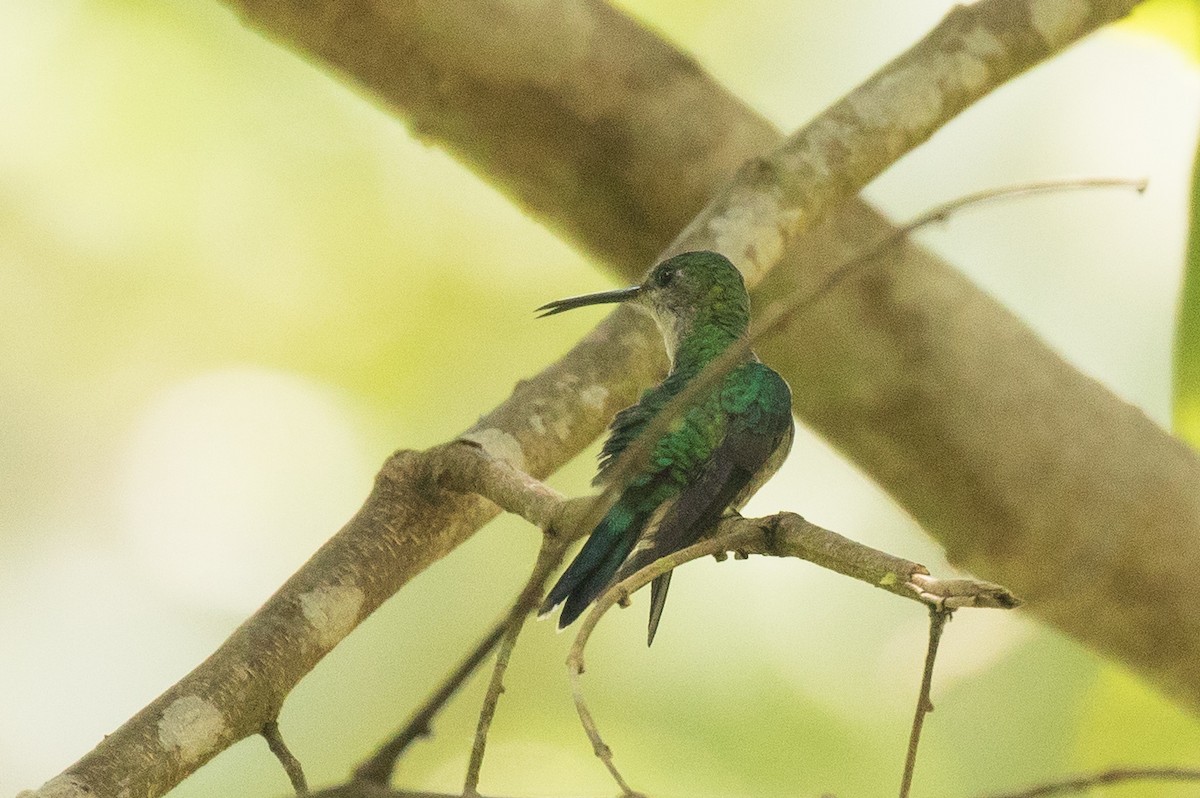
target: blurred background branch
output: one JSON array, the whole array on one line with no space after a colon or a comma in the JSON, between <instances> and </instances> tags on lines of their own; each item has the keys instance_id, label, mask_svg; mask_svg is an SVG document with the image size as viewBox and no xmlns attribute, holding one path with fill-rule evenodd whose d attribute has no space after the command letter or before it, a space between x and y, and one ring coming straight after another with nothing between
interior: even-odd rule
<instances>
[{"instance_id":1,"label":"blurred background branch","mask_svg":"<svg viewBox=\"0 0 1200 798\"><path fill-rule=\"evenodd\" d=\"M855 456L934 532L953 544L951 554L989 574L988 568L1021 568L1028 553L1041 554L1028 532L1053 533L1066 515L1068 545L1049 553L1048 571L1073 565L1074 517L1080 503L1056 504L1064 495L1090 495L1113 471L1107 457L1080 468L1104 448L1122 457L1138 451L1148 424L1136 416L1129 436L1112 436L1112 418L1127 419L1109 395L1072 371L958 274L908 246L896 264L856 286L797 330L772 361L789 371L805 419ZM744 157L763 151L742 146L759 131L769 147L776 137L769 127L662 42L603 6L576 5L569 14L551 3L524 12L540 42L517 38L538 53L527 62L479 47L459 46L486 32L493 47L505 47L503 8L462 21L443 8L434 17L395 27L354 13L401 13L370 8L293 18L293 29L315 20L327 23L325 42L398 73L410 70L433 91L427 106L430 116L460 114L436 140L454 141L454 129L479 110L455 111L457 98L484 97L479 126L519 132L531 124L508 118L504 108L485 105L489 96L512 100L527 92L542 98L522 108L548 150L566 141L567 165L552 160L542 179L553 188L537 203L522 197L524 206L564 218L558 229L577 228L576 239L592 233L594 251L642 248L624 261L627 275L640 271L677 228L659 221L673 213L685 222L695 208L679 213L689 194L702 202ZM533 433L517 436L529 471L549 470L594 435L660 364L642 365L641 354L654 350L653 334L638 340L615 322L591 340L597 361L581 372L562 371L518 398L537 400L528 426L550 429L563 440L540 447ZM854 202L789 254L789 269L778 269L755 301L770 296L772 280L806 284L842 259L837 249L884 231L866 208ZM650 154L635 171L622 150L596 149L606 129L621 129L621 102L576 113L537 115L528 108L553 107L558 92L584 97L659 95L649 105L679 112L675 115L648 112L645 143L631 145ZM486 173L503 161L537 161L544 155L517 135L507 150L501 145L459 154ZM508 94L462 80L454 58L482 73L530 70L529 78ZM1160 458L1128 460L1147 469L1108 486L1111 493L1158 500L1156 493L1133 493L1162 472ZM449 551L493 511L482 508L445 538L426 542L433 557ZM1080 34L1095 18L1056 17L1054 4L1042 3L1047 32ZM644 45L677 69L627 71L642 55ZM1065 469L1055 455L1064 438L1075 439L1082 426L1090 433L1082 450L1069 452ZM421 54L422 41L450 37L437 66ZM620 210L611 230L597 223L615 215L575 209L594 201ZM1101 519L1119 528L1123 515L1110 516L1106 496L1086 523ZM1060 412L1077 425L1059 428L1045 401L1064 399ZM638 210L632 199L654 195L671 214L656 208ZM1094 601L1057 609L1076 616L1086 603L1090 624L1096 622ZM510 195L536 194L516 175L508 182ZM689 162L694 151L729 168L723 170ZM504 449L506 438L484 434L479 445ZM727 108L728 123L714 124L705 111ZM394 54L375 38L400 40L406 49ZM540 404L546 389L562 395L563 403ZM572 58L601 43L594 62ZM1000 386L1021 385L1020 396L1000 396ZM581 387L606 386L609 393L589 392L580 406ZM462 141L486 140L486 134L459 131ZM1153 599L1123 583L1127 597ZM1014 472L1023 478L1015 491L1005 482ZM1030 462L1056 464L1031 475ZM1102 618L1094 637L1111 637ZM1034 16L1014 16L1028 31ZM1015 534L1006 539L1000 530L1010 521ZM603 336L625 349L613 354ZM606 49L627 39L628 51ZM413 127L428 136L428 119ZM500 422L475 431L505 430ZM636 75L656 74L649 86ZM1049 548L1054 534L1040 534Z\"/></svg>"},{"instance_id":2,"label":"blurred background branch","mask_svg":"<svg viewBox=\"0 0 1200 798\"><path fill-rule=\"evenodd\" d=\"M1200 612L1180 589L1200 567L1200 469L1193 455L1141 413L1062 360L1014 317L947 264L908 244L888 267L857 278L761 354L794 386L798 416L847 453L944 544L952 561L1014 589L1028 599L1030 611L1080 640L1138 670L1194 710L1200 702ZM767 125L665 43L606 5L495 7L460 17L439 8L437 25L418 7L337 6L337 13L311 15L303 3L234 3L249 24L332 66L401 114L420 134L448 148L580 246L611 264L627 279L641 272L677 229L741 162L779 140ZM945 26L981 50L977 61L958 54L956 89L973 98L1132 8L1134 2L1015 2L979 3L951 15ZM791 246L783 264L754 296L761 305L784 291L811 286L866 241L886 235L887 226L863 204L850 200L830 220ZM914 108L953 111L966 103L950 94L900 96Z\"/></svg>"}]
</instances>

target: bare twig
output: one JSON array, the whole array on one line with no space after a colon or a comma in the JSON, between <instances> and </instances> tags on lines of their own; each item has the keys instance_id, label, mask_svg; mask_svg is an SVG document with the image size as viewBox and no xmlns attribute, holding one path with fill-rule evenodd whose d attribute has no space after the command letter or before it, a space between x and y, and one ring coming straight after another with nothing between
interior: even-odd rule
<instances>
[{"instance_id":1,"label":"bare twig","mask_svg":"<svg viewBox=\"0 0 1200 798\"><path fill-rule=\"evenodd\" d=\"M900 790L900 798L908 798L913 778L920 739L925 716L934 710L931 698L931 688L934 665L943 629L954 610L935 605L930 607L930 619L927 650L920 690L910 734Z\"/></svg>"},{"instance_id":2,"label":"bare twig","mask_svg":"<svg viewBox=\"0 0 1200 798\"><path fill-rule=\"evenodd\" d=\"M477 438L487 440L486 436L473 436L469 433L461 438L433 449L428 454L432 465L431 474L440 488L467 494L476 494L488 499L507 512L521 516L540 529L549 530L558 526L565 499L563 495L481 444Z\"/></svg>"},{"instance_id":3,"label":"bare twig","mask_svg":"<svg viewBox=\"0 0 1200 798\"><path fill-rule=\"evenodd\" d=\"M412 743L432 733L431 721L491 653L500 640L508 626L508 616L507 612L468 654L451 674L447 676L436 690L417 710L407 724L399 731L370 758L355 770L354 779L385 786L390 782L398 760Z\"/></svg>"},{"instance_id":4,"label":"bare twig","mask_svg":"<svg viewBox=\"0 0 1200 798\"><path fill-rule=\"evenodd\" d=\"M267 743L269 748L283 767L297 796L309 796L307 781L300 762L289 750L280 732L277 720L273 720L264 725L260 733Z\"/></svg>"},{"instance_id":5,"label":"bare twig","mask_svg":"<svg viewBox=\"0 0 1200 798\"><path fill-rule=\"evenodd\" d=\"M938 637L952 602L960 606L1014 608L1021 602L1004 588L991 583L967 579L938 580L930 576L925 567L856 542L811 523L791 512L756 520L736 517L724 519L711 537L658 560L606 590L583 619L566 660L576 710L597 757L601 759L626 796L635 795L617 769L610 746L605 743L584 698L581 676L585 670L584 650L599 620L613 607L653 579L685 563L706 556L721 555L729 551L801 558L909 599L921 601L930 607L931 619L930 648L922 690L922 706L928 705L928 686ZM910 742L911 750L915 753L915 742Z\"/></svg>"},{"instance_id":6,"label":"bare twig","mask_svg":"<svg viewBox=\"0 0 1200 798\"><path fill-rule=\"evenodd\" d=\"M599 758L621 790L623 798L641 798L642 794L633 790L616 766L611 748L605 743L590 711L583 694L581 677L583 672L582 656L574 664L568 659L568 671L572 695L581 724L592 745L595 756Z\"/></svg>"},{"instance_id":7,"label":"bare twig","mask_svg":"<svg viewBox=\"0 0 1200 798\"><path fill-rule=\"evenodd\" d=\"M491 680L482 705L463 790L463 798L478 798L477 789L489 731L500 696L504 691L503 678L518 637L528 616L539 603L543 594L546 581L563 560L570 539L559 536L548 530L530 576L505 620L505 632L501 640Z\"/></svg>"},{"instance_id":8,"label":"bare twig","mask_svg":"<svg viewBox=\"0 0 1200 798\"><path fill-rule=\"evenodd\" d=\"M988 798L1041 798L1047 796L1083 792L1095 787L1134 781L1200 781L1200 768L1174 767L1150 767L1146 768L1115 768L1091 774L1074 777L1039 785L1020 791L992 795Z\"/></svg>"},{"instance_id":9,"label":"bare twig","mask_svg":"<svg viewBox=\"0 0 1200 798\"><path fill-rule=\"evenodd\" d=\"M79 796L127 791L144 797L161 795L232 743L262 729L297 682L352 629L406 582L473 534L495 511L483 501L430 484L421 455L409 452L392 457L380 474L375 489L355 518L201 665L39 791L42 795ZM1010 0L987 0L957 10L937 32L914 49L928 61L904 59L872 78L870 91L849 98L858 111L841 104L824 121L825 132L868 114L869 121L852 136L812 142L818 151L808 165L830 167L827 144L833 143L846 156L864 147L873 154L855 160L850 178L831 168L827 174L791 173L784 162L776 174L753 170L736 189L750 208L774 205L784 181L790 189L811 179L820 202L806 204L809 222L818 215L812 210L845 197L974 100L1097 27L1126 13L1136 2L1093 2L1063 10L1041 3L1031 26L1027 4ZM644 356L655 349L641 336L628 336L627 314L602 325L561 362L518 389L510 400L481 420L465 437L536 476L547 474L588 443L656 366ZM346 25L349 3L315 12L310 2L246 2L238 4L249 14L252 7L275 17L277 32L297 40L312 31L314 46L338 50L331 62L348 72L347 59L367 55L371 64L394 77L400 60L383 57L383 48L361 46L370 24ZM930 96L937 100L914 125L911 111L886 101L891 96ZM375 30L405 52L412 46L405 27L393 17ZM779 246L762 246L755 261L762 272L780 256ZM397 14L398 6L358 3L353 11ZM803 227L781 206L789 216L785 231L791 236ZM179 721L201 718L200 735ZM801 163L805 157L791 147L786 162ZM580 384L603 389L588 392L588 402L580 396ZM883 80L906 90L879 92ZM983 43L992 49L983 56L971 49ZM890 128L887 117L893 110L901 118ZM501 129L493 120L481 118L484 126ZM528 412L532 400L538 401L539 413ZM836 177L836 187L820 188ZM502 159L512 150L499 147Z\"/></svg>"},{"instance_id":10,"label":"bare twig","mask_svg":"<svg viewBox=\"0 0 1200 798\"><path fill-rule=\"evenodd\" d=\"M556 491L504 461L492 456L476 441L465 439L439 447L430 453L436 457L436 478L443 487L481 495L505 509L544 529L551 529L560 518L578 504L567 501ZM370 758L355 770L355 779L385 785L389 783L398 759L415 740L430 734L430 721L495 648L511 627L514 616L524 605L526 594L523 590L514 604L415 713L408 723ZM538 565L530 579L538 578ZM521 614L521 618L530 611L527 607Z\"/></svg>"}]
</instances>

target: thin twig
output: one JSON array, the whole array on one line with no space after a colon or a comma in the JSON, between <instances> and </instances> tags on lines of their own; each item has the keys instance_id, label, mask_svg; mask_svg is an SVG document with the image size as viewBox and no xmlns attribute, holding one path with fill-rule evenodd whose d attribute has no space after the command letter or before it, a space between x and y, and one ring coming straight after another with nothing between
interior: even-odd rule
<instances>
[{"instance_id":1,"label":"thin twig","mask_svg":"<svg viewBox=\"0 0 1200 798\"><path fill-rule=\"evenodd\" d=\"M606 472L607 485L581 519L582 528L592 529L610 508L633 475L648 463L658 441L681 416L707 391L711 390L725 374L742 362L755 344L761 340L780 331L798 315L827 296L850 275L871 264L881 255L891 250L916 231L937 222L942 222L958 211L988 202L1040 193L1099 188L1131 188L1141 193L1147 187L1144 179L1097 178L1087 179L1025 183L978 192L939 205L900 227L873 247L839 265L809 294L788 296L768 309L761 323L746 336L733 344L712 361L660 410L610 465Z\"/></svg>"},{"instance_id":2,"label":"thin twig","mask_svg":"<svg viewBox=\"0 0 1200 798\"><path fill-rule=\"evenodd\" d=\"M791 512L758 519L732 518L723 520L713 536L658 560L605 590L582 620L566 661L577 714L594 750L626 796L636 796L615 765L612 749L605 743L583 695L581 676L585 670L584 650L599 620L614 606L657 577L689 561L730 551L797 557L930 606L931 615L931 647L922 688L922 708L929 705L928 693L937 641L951 605L1010 609L1019 605L1019 600L1004 588L987 582L967 579L939 580L931 577L923 566L868 547L811 523Z\"/></svg>"},{"instance_id":3,"label":"thin twig","mask_svg":"<svg viewBox=\"0 0 1200 798\"><path fill-rule=\"evenodd\" d=\"M473 447L456 442L440 448L441 458L455 458L450 466L444 466L444 475L454 475L442 481L455 490L467 479L462 475L469 473L476 482L477 492L496 503L538 525L549 529L548 535L562 537L560 547L565 548L574 538L571 533L580 527L569 519L584 509L589 499L565 499L542 483ZM431 720L455 694L500 642L524 599L524 590L504 615L416 712L406 725L355 771L354 780L383 785L390 783L398 760L413 742L431 734ZM557 568L557 562L548 569Z\"/></svg>"},{"instance_id":4,"label":"thin twig","mask_svg":"<svg viewBox=\"0 0 1200 798\"><path fill-rule=\"evenodd\" d=\"M398 760L412 743L432 733L431 724L432 720L490 654L499 642L508 626L509 614L506 613L467 655L453 672L445 678L440 686L417 710L406 725L399 731L368 760L355 769L354 779L385 786L391 781Z\"/></svg>"},{"instance_id":5,"label":"thin twig","mask_svg":"<svg viewBox=\"0 0 1200 798\"><path fill-rule=\"evenodd\" d=\"M570 539L548 530L530 576L503 623L505 631L500 643L492 675L481 710L463 788L463 798L478 798L477 788L486 747L487 738L500 696L504 691L503 678L518 637L528 616L541 601L546 582L564 558Z\"/></svg>"},{"instance_id":6,"label":"thin twig","mask_svg":"<svg viewBox=\"0 0 1200 798\"><path fill-rule=\"evenodd\" d=\"M1132 781L1200 781L1200 768L1174 767L1150 767L1146 768L1115 768L1093 774L1069 778L1036 786L1022 791L992 795L990 798L1041 798L1045 796L1082 792L1094 787Z\"/></svg>"},{"instance_id":7,"label":"thin twig","mask_svg":"<svg viewBox=\"0 0 1200 798\"><path fill-rule=\"evenodd\" d=\"M934 709L930 696L933 670L940 640L945 625L954 611L934 604L930 609L930 619L928 644L921 686L910 735L900 791L899 798L908 798L914 774L918 748L925 716Z\"/></svg>"},{"instance_id":8,"label":"thin twig","mask_svg":"<svg viewBox=\"0 0 1200 798\"><path fill-rule=\"evenodd\" d=\"M633 790L616 767L611 748L604 742L584 697L582 687L582 656L575 665L569 664L568 669L572 695L581 724L593 746L594 753L602 762L621 790L623 798L645 798L642 794Z\"/></svg>"},{"instance_id":9,"label":"thin twig","mask_svg":"<svg viewBox=\"0 0 1200 798\"><path fill-rule=\"evenodd\" d=\"M280 732L277 720L272 720L264 725L260 732L261 736L265 739L271 752L273 753L284 769L297 796L309 796L307 781L300 762L289 750Z\"/></svg>"}]
</instances>

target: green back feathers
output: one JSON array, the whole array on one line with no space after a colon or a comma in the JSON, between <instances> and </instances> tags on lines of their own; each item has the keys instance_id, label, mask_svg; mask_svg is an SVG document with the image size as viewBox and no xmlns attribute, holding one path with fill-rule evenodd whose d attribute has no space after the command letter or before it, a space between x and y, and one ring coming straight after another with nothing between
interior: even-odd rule
<instances>
[{"instance_id":1,"label":"green back feathers","mask_svg":"<svg viewBox=\"0 0 1200 798\"><path fill-rule=\"evenodd\" d=\"M722 408L730 415L732 424L735 430L749 429L774 428L791 421L791 393L785 381L773 370L757 361L751 361L743 364L731 372L723 382L720 397Z\"/></svg>"}]
</instances>

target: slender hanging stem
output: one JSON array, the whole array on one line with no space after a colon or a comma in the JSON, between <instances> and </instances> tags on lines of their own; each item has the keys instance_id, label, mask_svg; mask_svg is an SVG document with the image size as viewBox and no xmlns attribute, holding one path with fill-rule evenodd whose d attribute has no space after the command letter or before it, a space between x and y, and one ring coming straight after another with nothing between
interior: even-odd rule
<instances>
[{"instance_id":1,"label":"slender hanging stem","mask_svg":"<svg viewBox=\"0 0 1200 798\"><path fill-rule=\"evenodd\" d=\"M267 743L269 748L283 767L297 796L303 797L309 795L307 781L300 762L291 752L287 746L280 732L277 720L272 720L263 726L260 733Z\"/></svg>"},{"instance_id":2,"label":"slender hanging stem","mask_svg":"<svg viewBox=\"0 0 1200 798\"><path fill-rule=\"evenodd\" d=\"M914 774L917 752L925 716L934 709L930 698L933 670L942 632L953 611L939 606L930 606L930 620L927 650L921 687L912 725L900 791L900 798L908 798Z\"/></svg>"},{"instance_id":3,"label":"slender hanging stem","mask_svg":"<svg viewBox=\"0 0 1200 798\"><path fill-rule=\"evenodd\" d=\"M478 786L488 735L500 696L504 692L503 679L514 647L527 617L541 601L547 579L563 561L570 539L556 534L548 534L543 537L543 542L536 562L528 580L503 623L505 631L500 643L492 675L480 713L463 790L463 798L478 798Z\"/></svg>"},{"instance_id":4,"label":"slender hanging stem","mask_svg":"<svg viewBox=\"0 0 1200 798\"><path fill-rule=\"evenodd\" d=\"M385 786L390 782L399 759L412 743L432 733L431 724L433 719L498 645L508 626L510 613L506 613L480 641L438 688L413 715L409 722L372 756L355 770L355 779Z\"/></svg>"}]
</instances>

